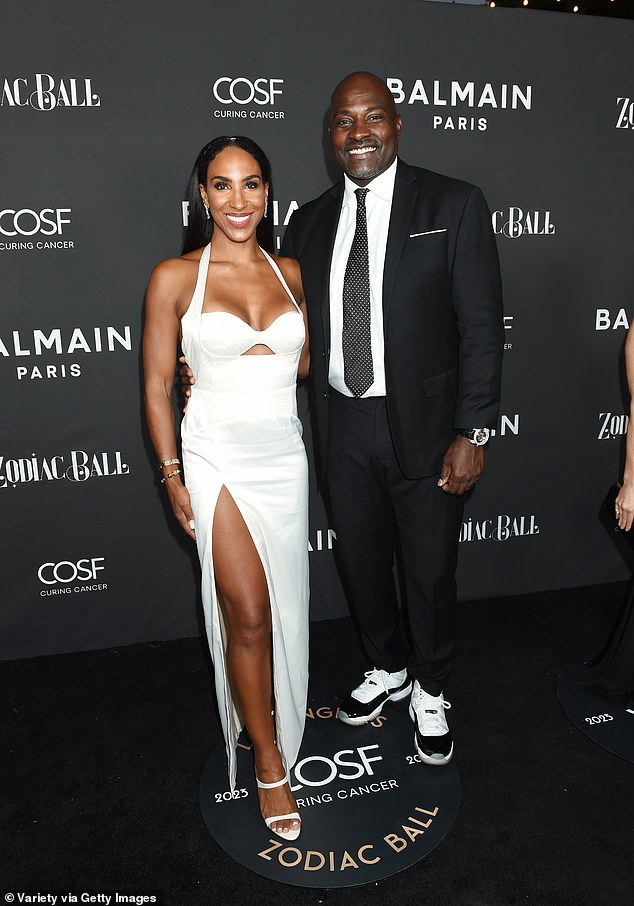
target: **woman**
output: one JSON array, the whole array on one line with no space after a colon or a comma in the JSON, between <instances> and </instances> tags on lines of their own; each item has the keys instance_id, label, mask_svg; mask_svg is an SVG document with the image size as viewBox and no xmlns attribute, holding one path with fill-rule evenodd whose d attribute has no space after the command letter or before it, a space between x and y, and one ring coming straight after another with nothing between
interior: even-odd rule
<instances>
[{"instance_id":1,"label":"woman","mask_svg":"<svg viewBox=\"0 0 634 906\"><path fill-rule=\"evenodd\" d=\"M297 839L301 824L287 775L299 752L305 717L308 662L308 611L307 466L296 409L296 378L308 374L309 358L305 308L299 265L292 259L274 259L259 245L271 224L266 212L271 194L270 164L259 146L245 137L218 137L204 147L197 158L189 188L189 224L182 257L161 262L152 273L148 288L144 344L145 394L148 425L174 515L187 535L196 540L202 571L202 594L206 627L214 665L216 692L226 745L231 789L235 786L237 737L244 723L252 740L260 809L267 826L285 840ZM183 476L177 454L171 397L178 341L198 376L182 425Z\"/></svg>"},{"instance_id":2,"label":"woman","mask_svg":"<svg viewBox=\"0 0 634 906\"><path fill-rule=\"evenodd\" d=\"M634 575L630 583L616 621L605 644L599 653L585 665L581 682L600 694L617 700L634 714ZM626 458L623 482L615 501L615 518L621 530L631 532L634 521L634 328L630 326L625 345L625 359L627 379L630 396L630 416L626 439Z\"/></svg>"},{"instance_id":3,"label":"woman","mask_svg":"<svg viewBox=\"0 0 634 906\"><path fill-rule=\"evenodd\" d=\"M624 473L623 484L617 496L615 503L615 516L621 530L631 531L634 520L634 406L634 330L629 327L625 345L625 358L627 381L630 394L630 415L626 439L626 459Z\"/></svg>"}]
</instances>

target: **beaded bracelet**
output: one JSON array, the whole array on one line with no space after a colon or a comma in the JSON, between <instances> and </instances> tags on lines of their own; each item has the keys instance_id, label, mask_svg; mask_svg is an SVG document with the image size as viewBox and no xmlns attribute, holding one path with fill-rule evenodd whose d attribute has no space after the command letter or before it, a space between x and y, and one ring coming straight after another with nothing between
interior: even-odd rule
<instances>
[{"instance_id":1,"label":"beaded bracelet","mask_svg":"<svg viewBox=\"0 0 634 906\"><path fill-rule=\"evenodd\" d=\"M172 458L161 462L158 467L160 471L163 467L176 464L180 465L180 460L177 458Z\"/></svg>"},{"instance_id":2,"label":"beaded bracelet","mask_svg":"<svg viewBox=\"0 0 634 906\"><path fill-rule=\"evenodd\" d=\"M169 479L181 473L181 469L177 469L171 472L170 472L165 476L161 479L161 483L164 483Z\"/></svg>"}]
</instances>

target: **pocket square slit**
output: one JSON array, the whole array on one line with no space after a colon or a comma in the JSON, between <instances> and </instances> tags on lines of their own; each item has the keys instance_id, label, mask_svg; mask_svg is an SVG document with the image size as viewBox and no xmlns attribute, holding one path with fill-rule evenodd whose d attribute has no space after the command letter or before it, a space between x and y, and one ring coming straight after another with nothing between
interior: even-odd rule
<instances>
[{"instance_id":1,"label":"pocket square slit","mask_svg":"<svg viewBox=\"0 0 634 906\"><path fill-rule=\"evenodd\" d=\"M441 228L443 229L438 229L421 232L410 234L409 238L415 238L421 236L445 232L447 231L447 228Z\"/></svg>"}]
</instances>

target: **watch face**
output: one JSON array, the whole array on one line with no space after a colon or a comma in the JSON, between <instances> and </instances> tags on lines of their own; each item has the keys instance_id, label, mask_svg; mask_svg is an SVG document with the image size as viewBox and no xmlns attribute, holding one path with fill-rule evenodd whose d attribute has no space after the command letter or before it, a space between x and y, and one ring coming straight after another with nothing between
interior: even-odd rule
<instances>
[{"instance_id":1,"label":"watch face","mask_svg":"<svg viewBox=\"0 0 634 906\"><path fill-rule=\"evenodd\" d=\"M459 432L462 436L466 438L473 444L479 446L486 444L490 436L490 429L486 428L472 428L470 429L461 429Z\"/></svg>"}]
</instances>

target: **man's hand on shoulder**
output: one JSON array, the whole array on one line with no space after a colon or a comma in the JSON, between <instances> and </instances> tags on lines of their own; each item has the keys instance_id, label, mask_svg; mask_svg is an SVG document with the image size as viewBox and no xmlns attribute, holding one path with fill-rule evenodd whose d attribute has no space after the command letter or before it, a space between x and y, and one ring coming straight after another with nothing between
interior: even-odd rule
<instances>
[{"instance_id":1,"label":"man's hand on shoulder","mask_svg":"<svg viewBox=\"0 0 634 906\"><path fill-rule=\"evenodd\" d=\"M297 302L301 304L303 297L303 292L300 263L295 259L290 257L283 257L277 256L276 261Z\"/></svg>"},{"instance_id":2,"label":"man's hand on shoulder","mask_svg":"<svg viewBox=\"0 0 634 906\"><path fill-rule=\"evenodd\" d=\"M191 395L191 388L195 383L195 379L192 371L188 364L184 355L179 357L178 361L180 365L178 369L181 381L181 388L184 398L183 412L186 410L189 399Z\"/></svg>"},{"instance_id":3,"label":"man's hand on shoulder","mask_svg":"<svg viewBox=\"0 0 634 906\"><path fill-rule=\"evenodd\" d=\"M475 485L482 474L484 469L484 451L482 446L477 446L462 436L457 436L446 452L443 461L438 485L444 492L461 496Z\"/></svg>"}]
</instances>

